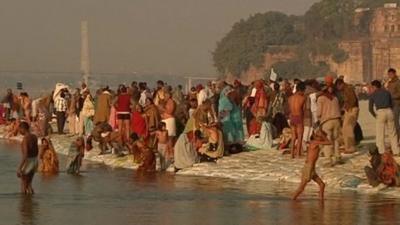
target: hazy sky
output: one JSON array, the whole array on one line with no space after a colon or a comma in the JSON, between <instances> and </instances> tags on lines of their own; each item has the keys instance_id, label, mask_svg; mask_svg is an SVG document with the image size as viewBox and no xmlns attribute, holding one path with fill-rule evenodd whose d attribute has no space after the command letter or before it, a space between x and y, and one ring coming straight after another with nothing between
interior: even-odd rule
<instances>
[{"instance_id":1,"label":"hazy sky","mask_svg":"<svg viewBox=\"0 0 400 225\"><path fill-rule=\"evenodd\" d=\"M89 25L92 70L99 72L130 72L167 73L201 75L211 75L215 73L212 65L211 52L214 48L217 41L229 30L233 23L254 13L272 10L277 10L292 14L302 14L315 0L63 0L0 0L0 70L78 71L80 67L80 19L88 19Z\"/></svg>"}]
</instances>

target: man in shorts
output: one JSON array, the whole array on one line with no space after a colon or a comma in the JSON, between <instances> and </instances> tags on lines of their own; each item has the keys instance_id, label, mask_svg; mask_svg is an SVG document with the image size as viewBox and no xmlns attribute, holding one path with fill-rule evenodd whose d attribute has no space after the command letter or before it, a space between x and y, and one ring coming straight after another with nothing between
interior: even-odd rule
<instances>
[{"instance_id":1,"label":"man in shorts","mask_svg":"<svg viewBox=\"0 0 400 225\"><path fill-rule=\"evenodd\" d=\"M21 189L22 193L26 195L31 195L35 193L32 187L32 183L34 175L37 169L38 163L37 156L38 158L38 140L36 136L30 132L30 128L28 122L22 122L19 126L19 133L23 136L23 140L21 145L22 159L19 166L17 172L17 176L22 180Z\"/></svg>"}]
</instances>

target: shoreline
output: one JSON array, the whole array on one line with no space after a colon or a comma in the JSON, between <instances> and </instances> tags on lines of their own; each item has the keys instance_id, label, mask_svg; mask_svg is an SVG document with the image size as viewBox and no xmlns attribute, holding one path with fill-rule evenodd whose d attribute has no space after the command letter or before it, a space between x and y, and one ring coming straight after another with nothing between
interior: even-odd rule
<instances>
[{"instance_id":1,"label":"shoreline","mask_svg":"<svg viewBox=\"0 0 400 225\"><path fill-rule=\"evenodd\" d=\"M84 160L91 162L102 164L114 168L119 168L135 170L137 169L139 165L133 163L133 159L129 156L120 157L110 154L103 155L99 155L100 151L96 144L93 149L89 152L85 152ZM72 136L64 135L62 136L55 134L49 136L53 144L55 150L58 154L66 156L68 155L68 150L72 141L78 136ZM9 138L5 138L3 130L5 126L0 126L0 139L7 141L14 141L19 143L22 141L20 136Z\"/></svg>"},{"instance_id":2,"label":"shoreline","mask_svg":"<svg viewBox=\"0 0 400 225\"><path fill-rule=\"evenodd\" d=\"M277 182L300 183L301 172L304 165L305 157L298 159L293 159L288 155L283 155L279 150L259 150L250 152L244 152L219 159L216 163L204 163L196 164L192 167L178 171L175 175L184 176L197 176L229 179L245 181L260 181ZM368 185L364 171L364 167L369 164L367 153L368 149L375 144L374 132L375 134L375 120L367 113L368 102L364 101L361 106L359 122L362 126L364 133L365 140L361 143L357 152L353 154L343 155L344 164L333 167L324 167L325 161L325 157L318 160L316 169L318 173L327 186L327 191L331 192L335 192L343 190L350 190L368 194L385 194L393 196L400 196L400 189L396 188L387 188L383 185L374 188ZM121 168L125 169L136 170L139 165L133 163L133 157L129 156L119 157L109 154L103 155L99 155L100 151L95 143L93 150L85 153L85 160L91 162L103 164L112 168ZM56 152L62 155L67 155L70 144L76 136L60 135L55 134L50 136ZM0 129L0 139L15 141L20 142L22 137L4 138L3 125ZM399 163L399 157L395 158Z\"/></svg>"}]
</instances>

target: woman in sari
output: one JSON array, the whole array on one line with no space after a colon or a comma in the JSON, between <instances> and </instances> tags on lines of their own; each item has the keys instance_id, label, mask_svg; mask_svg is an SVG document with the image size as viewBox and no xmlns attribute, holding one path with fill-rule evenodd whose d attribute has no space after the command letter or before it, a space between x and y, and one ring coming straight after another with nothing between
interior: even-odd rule
<instances>
[{"instance_id":1,"label":"woman in sari","mask_svg":"<svg viewBox=\"0 0 400 225\"><path fill-rule=\"evenodd\" d=\"M190 167L199 162L200 160L197 150L196 144L197 140L195 133L200 131L201 127L209 125L209 116L208 116L211 111L211 102L207 99L192 115L187 122L183 133L179 135L178 139L175 144L174 149L174 164L176 169L182 169Z\"/></svg>"},{"instance_id":2,"label":"woman in sari","mask_svg":"<svg viewBox=\"0 0 400 225\"><path fill-rule=\"evenodd\" d=\"M254 82L255 90L254 103L251 108L251 113L253 114L254 118L250 121L249 130L249 135L260 134L261 126L262 124L258 118L259 117L265 117L268 107L268 100L264 85L264 81L263 80L259 80Z\"/></svg>"},{"instance_id":3,"label":"woman in sari","mask_svg":"<svg viewBox=\"0 0 400 225\"><path fill-rule=\"evenodd\" d=\"M40 160L39 169L38 169L40 172L52 174L60 172L59 171L59 163L57 155L55 151L52 143L50 139L43 138L41 141Z\"/></svg>"},{"instance_id":4,"label":"woman in sari","mask_svg":"<svg viewBox=\"0 0 400 225\"><path fill-rule=\"evenodd\" d=\"M135 110L132 112L131 129L132 132L137 134L140 138L146 139L148 135L148 133L146 121L144 116L142 115L143 111L142 107L138 104L135 106Z\"/></svg>"},{"instance_id":5,"label":"woman in sari","mask_svg":"<svg viewBox=\"0 0 400 225\"><path fill-rule=\"evenodd\" d=\"M67 171L68 174L73 174L78 175L80 172L80 168L82 164L82 161L84 157L85 146L83 137L78 137L71 145L68 152L68 156Z\"/></svg>"},{"instance_id":6,"label":"woman in sari","mask_svg":"<svg viewBox=\"0 0 400 225\"><path fill-rule=\"evenodd\" d=\"M95 108L92 96L89 94L88 94L84 101L82 110L81 115L84 117L81 119L84 119L84 127L85 135L88 136L90 135L94 127L93 120L93 118L95 114Z\"/></svg>"},{"instance_id":7,"label":"woman in sari","mask_svg":"<svg viewBox=\"0 0 400 225\"><path fill-rule=\"evenodd\" d=\"M37 120L40 130L40 136L44 137L48 135L49 127L50 127L49 123L51 119L51 115L49 111L50 97L52 96L48 96L39 100L37 108Z\"/></svg>"},{"instance_id":8,"label":"woman in sari","mask_svg":"<svg viewBox=\"0 0 400 225\"><path fill-rule=\"evenodd\" d=\"M150 98L147 98L146 101L146 105L144 109L144 112L147 124L147 129L151 132L157 130L158 127L161 120L159 111L157 107Z\"/></svg>"},{"instance_id":9,"label":"woman in sari","mask_svg":"<svg viewBox=\"0 0 400 225\"><path fill-rule=\"evenodd\" d=\"M230 86L226 86L222 91L220 96L219 103L219 109L218 109L220 120L222 124L223 133L224 137L224 143L227 145L233 144L242 143L244 139L243 127L241 117L241 111L239 107L234 103L230 100L230 96L233 90Z\"/></svg>"}]
</instances>

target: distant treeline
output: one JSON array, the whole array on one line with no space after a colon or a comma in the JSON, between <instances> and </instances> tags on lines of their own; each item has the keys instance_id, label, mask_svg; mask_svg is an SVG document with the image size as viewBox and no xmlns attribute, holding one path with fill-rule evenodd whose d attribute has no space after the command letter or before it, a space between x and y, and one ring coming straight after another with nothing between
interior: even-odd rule
<instances>
[{"instance_id":1,"label":"distant treeline","mask_svg":"<svg viewBox=\"0 0 400 225\"><path fill-rule=\"evenodd\" d=\"M371 18L371 13L365 13L361 19L361 23L355 26L353 21L355 9L360 8L374 8L383 6L384 3L400 3L400 0L323 0L312 5L310 9L302 16L289 16L279 12L270 12L255 14L234 24L230 32L228 32L224 38L217 43L217 46L213 53L213 58L214 64L220 74L224 75L230 73L237 76L246 71L252 66L259 67L264 64L264 57L267 52L273 52L281 51L278 46L296 46L295 50L297 56L295 59L284 62L277 63L274 67L281 77L292 78L306 74L317 77L323 75L329 71L329 66L324 62L311 62L312 56L319 55L330 56L335 62L340 63L345 61L348 56L346 52L338 48L338 42L345 38L365 36L369 34L369 26Z\"/></svg>"}]
</instances>

